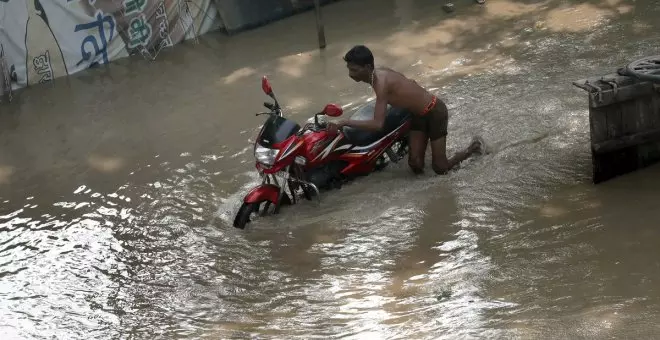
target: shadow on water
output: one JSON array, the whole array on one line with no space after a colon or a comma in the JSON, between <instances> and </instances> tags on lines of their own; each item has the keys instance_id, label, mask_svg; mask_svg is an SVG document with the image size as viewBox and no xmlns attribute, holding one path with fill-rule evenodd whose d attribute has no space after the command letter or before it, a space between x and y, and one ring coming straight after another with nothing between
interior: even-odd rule
<instances>
[{"instance_id":1,"label":"shadow on water","mask_svg":"<svg viewBox=\"0 0 660 340\"><path fill-rule=\"evenodd\" d=\"M134 58L23 91L14 106L0 106L0 333L6 337L111 338L246 338L256 336L284 338L432 338L586 336L646 335L655 333L658 301L654 240L655 167L597 187L591 187L586 96L569 85L573 80L610 71L639 56L656 54L659 7L652 1L541 1L489 0L485 7L461 1L452 15L443 12L439 1L344 1L325 7L329 48L317 53L312 13L304 14L230 38L211 33L197 45L187 43L164 53L153 63ZM450 106L449 149L460 149L474 133L482 134L497 152L471 160L449 176L411 176L403 163L326 195L320 208L309 202L257 222L244 232L229 226L246 188L255 183L251 146L261 120L250 113L261 111L260 75L268 74L289 116L301 121L329 101L353 108L372 96L371 91L348 80L341 55L357 42L372 46L378 62L400 69L438 93Z\"/></svg>"}]
</instances>

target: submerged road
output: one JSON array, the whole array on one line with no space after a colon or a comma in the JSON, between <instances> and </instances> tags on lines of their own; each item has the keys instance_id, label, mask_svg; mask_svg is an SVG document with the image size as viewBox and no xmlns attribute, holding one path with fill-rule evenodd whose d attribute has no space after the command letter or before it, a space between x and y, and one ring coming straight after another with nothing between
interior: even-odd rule
<instances>
[{"instance_id":1,"label":"submerged road","mask_svg":"<svg viewBox=\"0 0 660 340\"><path fill-rule=\"evenodd\" d=\"M656 1L549 1L491 0L484 6L458 2L455 14L443 13L440 1L365 0L338 2L323 8L329 49L317 52L314 13L306 13L229 38L216 33L164 52L154 63L134 58L21 92L12 106L0 106L0 331L1 339L151 339L155 338L410 339L520 338L524 339L651 338L660 333L659 217L660 168L654 167L596 186L591 184L587 96L570 84L575 80L609 72L639 57L657 54L660 7ZM261 110L260 76L267 74L288 115L301 122L329 102L358 107L373 95L368 88L349 79L341 57L354 43L371 46L379 63L398 69L434 91L450 106L449 149L463 148L474 133L483 135L496 152L470 161L449 176L411 176L404 163L325 195L322 207L303 203L276 216L258 220L243 232L230 226L244 192L257 181L252 153L253 139L263 119L252 114Z\"/></svg>"}]
</instances>

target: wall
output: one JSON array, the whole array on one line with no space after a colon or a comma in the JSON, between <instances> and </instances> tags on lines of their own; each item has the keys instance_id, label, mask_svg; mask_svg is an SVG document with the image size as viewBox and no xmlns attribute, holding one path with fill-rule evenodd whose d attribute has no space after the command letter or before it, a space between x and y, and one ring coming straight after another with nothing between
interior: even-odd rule
<instances>
[{"instance_id":1,"label":"wall","mask_svg":"<svg viewBox=\"0 0 660 340\"><path fill-rule=\"evenodd\" d=\"M0 68L0 95L9 90L5 84L7 76L13 89L51 81L55 78L72 74L97 65L106 64L113 60L137 53L153 59L161 49L171 46L183 40L192 38L222 26L214 0L24 0L0 0Z\"/></svg>"},{"instance_id":2,"label":"wall","mask_svg":"<svg viewBox=\"0 0 660 340\"><path fill-rule=\"evenodd\" d=\"M314 7L314 0L0 0L0 101L12 90L36 84L49 82L58 77L65 76L133 54L141 54L148 58L155 58L160 50L215 29L221 29L230 34L261 25ZM337 0L320 0L323 5Z\"/></svg>"},{"instance_id":3,"label":"wall","mask_svg":"<svg viewBox=\"0 0 660 340\"><path fill-rule=\"evenodd\" d=\"M252 0L248 1L244 0L216 0L216 5L220 15L224 24L224 29L227 33L231 34L258 26L310 9L314 7L314 0ZM339 0L320 0L320 4L328 4Z\"/></svg>"}]
</instances>

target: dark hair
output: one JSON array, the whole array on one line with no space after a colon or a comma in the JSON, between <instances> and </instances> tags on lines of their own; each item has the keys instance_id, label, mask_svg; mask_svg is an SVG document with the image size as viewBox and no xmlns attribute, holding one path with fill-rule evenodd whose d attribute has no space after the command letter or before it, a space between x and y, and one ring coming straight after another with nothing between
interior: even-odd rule
<instances>
[{"instance_id":1,"label":"dark hair","mask_svg":"<svg viewBox=\"0 0 660 340\"><path fill-rule=\"evenodd\" d=\"M369 65L374 66L374 57L371 51L366 46L362 45L356 45L348 51L345 55L343 59L348 63L356 64L363 67Z\"/></svg>"}]
</instances>

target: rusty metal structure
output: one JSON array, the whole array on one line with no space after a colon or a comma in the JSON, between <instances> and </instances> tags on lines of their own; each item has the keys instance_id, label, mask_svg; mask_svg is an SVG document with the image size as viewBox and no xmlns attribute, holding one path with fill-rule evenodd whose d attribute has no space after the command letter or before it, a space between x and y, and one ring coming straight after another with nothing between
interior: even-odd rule
<instances>
[{"instance_id":1,"label":"rusty metal structure","mask_svg":"<svg viewBox=\"0 0 660 340\"><path fill-rule=\"evenodd\" d=\"M660 55L636 60L612 74L577 81L572 84L588 92L591 147L593 170L593 183L599 183L648 166L660 162Z\"/></svg>"}]
</instances>

